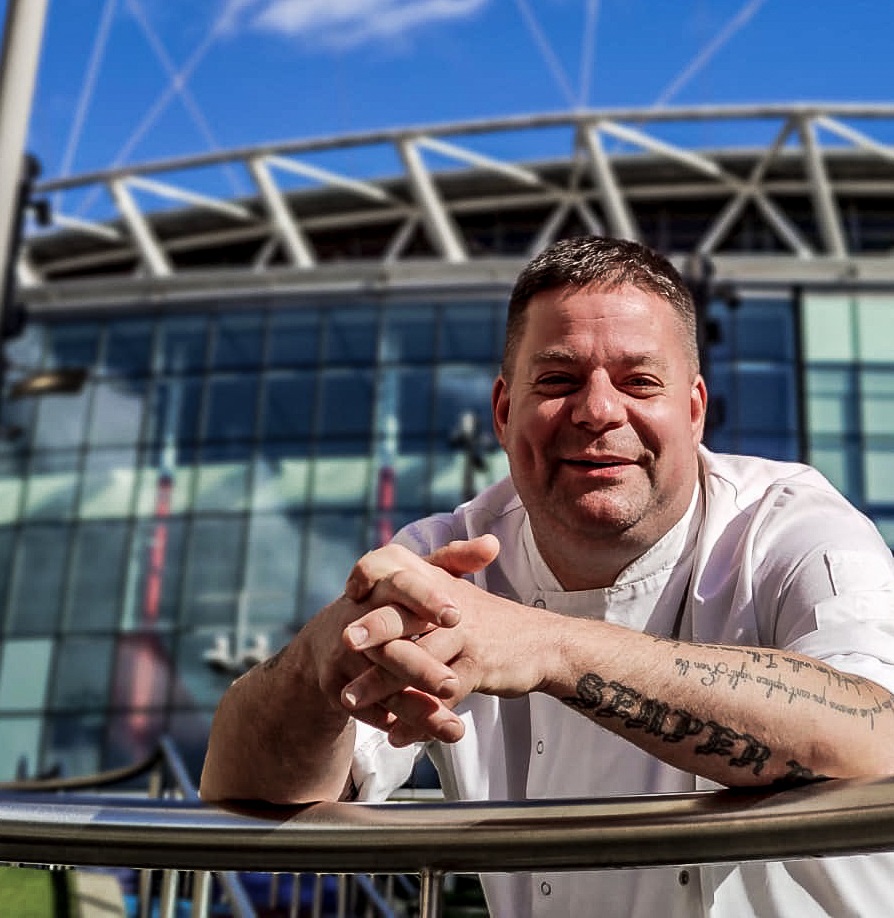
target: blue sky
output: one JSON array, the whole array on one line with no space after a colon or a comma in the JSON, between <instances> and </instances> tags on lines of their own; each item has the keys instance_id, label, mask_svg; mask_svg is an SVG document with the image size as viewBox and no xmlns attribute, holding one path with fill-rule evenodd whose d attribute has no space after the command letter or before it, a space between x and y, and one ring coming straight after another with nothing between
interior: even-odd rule
<instances>
[{"instance_id":1,"label":"blue sky","mask_svg":"<svg viewBox=\"0 0 894 918\"><path fill-rule=\"evenodd\" d=\"M889 101L892 97L891 37L894 33L894 4L886 0L835 2L796 0L51 0L28 146L41 159L45 178L161 158L281 139L332 135L369 129L576 108L777 101ZM173 91L171 74L181 77L181 92Z\"/></svg>"}]
</instances>

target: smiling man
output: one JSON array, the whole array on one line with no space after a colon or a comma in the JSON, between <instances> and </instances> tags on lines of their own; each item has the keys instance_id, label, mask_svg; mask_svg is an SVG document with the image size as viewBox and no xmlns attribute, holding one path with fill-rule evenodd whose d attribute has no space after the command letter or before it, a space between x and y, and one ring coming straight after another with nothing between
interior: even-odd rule
<instances>
[{"instance_id":1,"label":"smiling man","mask_svg":"<svg viewBox=\"0 0 894 918\"><path fill-rule=\"evenodd\" d=\"M693 302L670 263L638 244L595 237L561 241L537 257L522 273L511 296L503 367L493 391L494 428L509 458L511 476L452 512L414 523L395 542L359 560L342 596L319 613L277 657L238 680L222 700L213 729L201 790L205 799L257 798L286 803L351 795L379 800L404 782L416 757L428 749L448 798L506 800L654 793L894 772L894 565L878 532L809 466L714 454L700 447L707 397L698 366ZM759 916L883 914L890 898L894 858L879 855L798 863L587 873L483 877L493 915L666 915Z\"/></svg>"}]
</instances>

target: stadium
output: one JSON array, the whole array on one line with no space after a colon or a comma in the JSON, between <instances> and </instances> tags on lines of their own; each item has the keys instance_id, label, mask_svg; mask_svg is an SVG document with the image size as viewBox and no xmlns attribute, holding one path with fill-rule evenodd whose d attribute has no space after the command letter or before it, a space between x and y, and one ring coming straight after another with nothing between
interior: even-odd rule
<instances>
[{"instance_id":1,"label":"stadium","mask_svg":"<svg viewBox=\"0 0 894 918\"><path fill-rule=\"evenodd\" d=\"M490 432L490 384L500 359L506 294L524 261L556 239L590 232L638 239L669 256L691 283L701 310L702 360L711 398L708 446L814 463L894 541L894 260L894 151L882 140L894 117L891 106L793 105L602 110L425 126L272 144L34 183L24 193L45 226L30 220L17 260L20 328L7 316L0 484L0 568L4 585L0 671L0 777L52 771L78 775L133 762L169 734L197 769L215 703L232 677L276 648L341 587L353 559L417 516L448 508L507 472ZM102 196L105 215L89 220L38 206L62 191L73 197ZM251 178L256 193L235 199L212 193L209 174L234 169Z\"/></svg>"}]
</instances>

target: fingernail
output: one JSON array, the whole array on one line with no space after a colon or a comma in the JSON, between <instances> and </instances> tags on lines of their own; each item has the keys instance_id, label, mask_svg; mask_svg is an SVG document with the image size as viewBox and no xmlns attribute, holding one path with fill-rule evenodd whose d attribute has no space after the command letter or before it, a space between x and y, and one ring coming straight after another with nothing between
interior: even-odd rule
<instances>
[{"instance_id":1,"label":"fingernail","mask_svg":"<svg viewBox=\"0 0 894 918\"><path fill-rule=\"evenodd\" d=\"M369 636L368 628L360 625L353 625L348 628L347 633L351 644L356 647L362 646L367 640Z\"/></svg>"},{"instance_id":2,"label":"fingernail","mask_svg":"<svg viewBox=\"0 0 894 918\"><path fill-rule=\"evenodd\" d=\"M449 742L455 742L461 739L464 733L464 728L461 721L457 720L447 722L441 730L444 741Z\"/></svg>"},{"instance_id":3,"label":"fingernail","mask_svg":"<svg viewBox=\"0 0 894 918\"><path fill-rule=\"evenodd\" d=\"M436 696L440 698L449 698L454 692L458 683L457 677L451 676L445 679L437 688L436 692Z\"/></svg>"},{"instance_id":4,"label":"fingernail","mask_svg":"<svg viewBox=\"0 0 894 918\"><path fill-rule=\"evenodd\" d=\"M460 615L459 610L451 606L443 608L440 613L438 623L444 627L452 627L458 624L460 620Z\"/></svg>"},{"instance_id":5,"label":"fingernail","mask_svg":"<svg viewBox=\"0 0 894 918\"><path fill-rule=\"evenodd\" d=\"M357 693L352 691L344 691L342 696L345 704L352 709L358 707L359 703L359 699Z\"/></svg>"}]
</instances>

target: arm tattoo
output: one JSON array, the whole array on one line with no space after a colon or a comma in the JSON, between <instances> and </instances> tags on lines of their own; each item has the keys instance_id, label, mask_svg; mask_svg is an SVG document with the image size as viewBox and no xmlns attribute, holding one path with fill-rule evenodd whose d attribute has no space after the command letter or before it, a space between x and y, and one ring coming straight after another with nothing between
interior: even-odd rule
<instances>
[{"instance_id":1,"label":"arm tattoo","mask_svg":"<svg viewBox=\"0 0 894 918\"><path fill-rule=\"evenodd\" d=\"M684 710L645 696L630 687L614 681L607 682L595 673L587 673L577 682L577 696L562 698L562 702L594 719L622 720L626 729L640 730L667 743L678 743L688 737L698 738L700 742L693 748L696 755L714 755L726 758L728 766L750 769L754 775L759 775L771 754L770 748L750 734L739 732L710 720L704 721Z\"/></svg>"}]
</instances>

